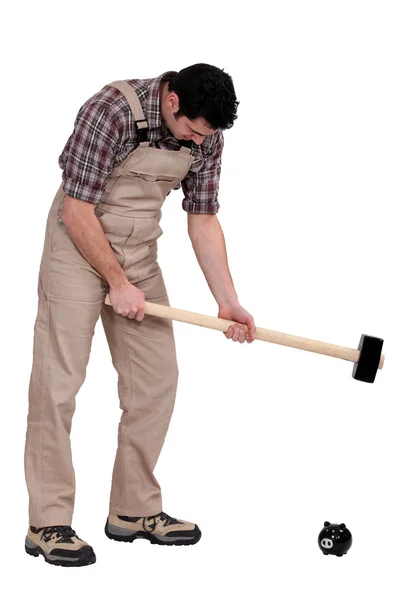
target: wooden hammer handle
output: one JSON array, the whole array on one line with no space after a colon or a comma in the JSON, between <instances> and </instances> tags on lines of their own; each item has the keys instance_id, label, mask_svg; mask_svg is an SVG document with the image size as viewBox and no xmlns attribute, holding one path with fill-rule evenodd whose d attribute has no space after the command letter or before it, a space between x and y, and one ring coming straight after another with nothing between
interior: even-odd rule
<instances>
[{"instance_id":1,"label":"wooden hammer handle","mask_svg":"<svg viewBox=\"0 0 400 600\"><path fill-rule=\"evenodd\" d=\"M358 350L309 339L296 336L258 327L256 327L255 338L259 340L299 349L338 358L357 363L361 352ZM144 306L144 313L150 315L200 326L224 332L226 332L230 326L237 322L174 308L145 301ZM384 362L384 357L382 354L379 366L380 370L383 366ZM111 305L108 293L105 299L106 304Z\"/></svg>"}]
</instances>

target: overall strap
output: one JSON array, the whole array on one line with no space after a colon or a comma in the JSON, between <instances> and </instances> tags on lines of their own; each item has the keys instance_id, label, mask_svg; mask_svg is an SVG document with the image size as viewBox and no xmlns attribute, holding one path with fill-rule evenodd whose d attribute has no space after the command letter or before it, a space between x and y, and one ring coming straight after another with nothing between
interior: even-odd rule
<instances>
[{"instance_id":1,"label":"overall strap","mask_svg":"<svg viewBox=\"0 0 400 600\"><path fill-rule=\"evenodd\" d=\"M183 153L191 155L192 153L192 146L188 147L182 146L181 147L179 151Z\"/></svg>"},{"instance_id":2,"label":"overall strap","mask_svg":"<svg viewBox=\"0 0 400 600\"><path fill-rule=\"evenodd\" d=\"M138 130L139 139L140 145L148 145L147 139L148 125L147 120L145 119L141 103L134 89L127 81L122 80L118 80L106 85L117 88L126 98L130 107L132 114Z\"/></svg>"}]
</instances>

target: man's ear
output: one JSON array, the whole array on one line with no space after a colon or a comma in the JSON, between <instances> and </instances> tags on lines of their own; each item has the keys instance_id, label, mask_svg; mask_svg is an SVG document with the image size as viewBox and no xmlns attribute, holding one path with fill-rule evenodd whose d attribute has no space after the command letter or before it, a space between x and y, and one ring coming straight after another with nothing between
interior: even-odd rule
<instances>
[{"instance_id":1,"label":"man's ear","mask_svg":"<svg viewBox=\"0 0 400 600\"><path fill-rule=\"evenodd\" d=\"M168 95L168 96L167 102L170 109L174 111L172 112L177 112L179 109L179 99L176 93L172 92Z\"/></svg>"}]
</instances>

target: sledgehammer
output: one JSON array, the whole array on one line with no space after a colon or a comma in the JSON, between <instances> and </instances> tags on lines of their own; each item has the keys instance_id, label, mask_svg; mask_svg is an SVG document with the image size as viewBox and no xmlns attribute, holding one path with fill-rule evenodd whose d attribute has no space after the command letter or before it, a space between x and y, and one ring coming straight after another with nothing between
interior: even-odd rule
<instances>
[{"instance_id":1,"label":"sledgehammer","mask_svg":"<svg viewBox=\"0 0 400 600\"><path fill-rule=\"evenodd\" d=\"M300 337L262 328L256 327L255 339L264 341L346 360L354 363L352 377L356 380L373 383L378 369L382 369L384 362L384 357L382 353L383 339L363 334L361 338L357 349L353 349ZM200 326L225 332L236 322L216 317L209 316L144 301L144 313L150 315ZM105 299L106 304L111 305L108 293Z\"/></svg>"}]
</instances>

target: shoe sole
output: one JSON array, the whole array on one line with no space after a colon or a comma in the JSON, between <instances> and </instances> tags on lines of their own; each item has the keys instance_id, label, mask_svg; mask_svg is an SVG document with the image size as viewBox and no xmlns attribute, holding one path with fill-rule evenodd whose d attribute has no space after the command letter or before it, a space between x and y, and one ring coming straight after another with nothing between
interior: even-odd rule
<instances>
[{"instance_id":1,"label":"shoe sole","mask_svg":"<svg viewBox=\"0 0 400 600\"><path fill-rule=\"evenodd\" d=\"M147 539L152 544L167 546L184 546L196 544L200 539L202 534L200 530L196 525L194 532L194 536L190 538L184 536L180 537L178 532L176 537L169 539L164 536L160 536L144 531L133 532L127 529L120 528L114 525L109 525L108 518L105 527L105 533L108 538L116 541L132 543L135 539Z\"/></svg>"},{"instance_id":2,"label":"shoe sole","mask_svg":"<svg viewBox=\"0 0 400 600\"><path fill-rule=\"evenodd\" d=\"M96 557L93 551L86 551L79 556L78 558L62 557L53 558L53 555L47 553L39 546L33 546L31 547L25 543L25 550L28 555L36 557L42 555L45 561L50 564L57 566L68 567L74 567L87 566L96 563Z\"/></svg>"}]
</instances>

